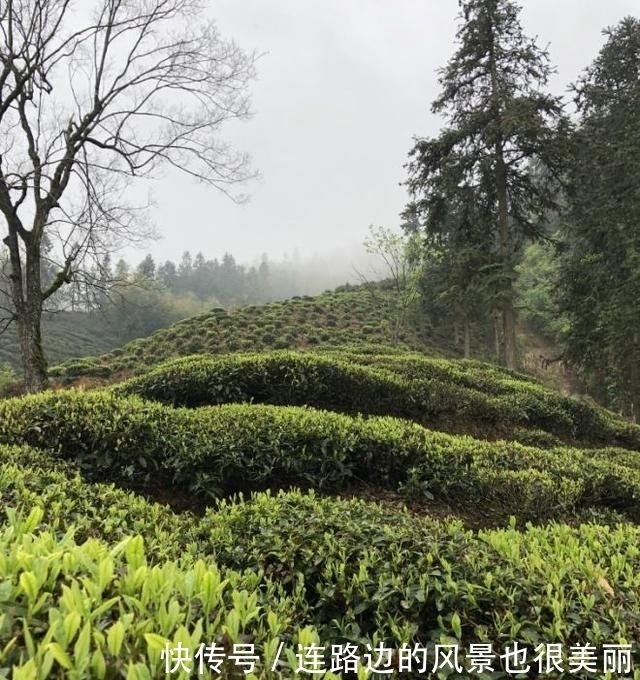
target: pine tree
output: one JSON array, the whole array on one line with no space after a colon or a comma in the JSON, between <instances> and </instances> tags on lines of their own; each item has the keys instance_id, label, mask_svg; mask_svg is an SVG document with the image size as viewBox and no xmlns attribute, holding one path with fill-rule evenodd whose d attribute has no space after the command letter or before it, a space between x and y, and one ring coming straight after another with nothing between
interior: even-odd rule
<instances>
[{"instance_id":1,"label":"pine tree","mask_svg":"<svg viewBox=\"0 0 640 680\"><path fill-rule=\"evenodd\" d=\"M547 53L524 35L519 20L520 8L511 0L461 0L461 25L457 34L458 49L440 76L441 94L433 103L432 110L445 116L448 124L436 139L417 139L410 156L408 185L428 240L433 237L450 250L479 243L483 251L493 251L500 266L495 303L501 307L505 363L510 369L517 366L513 283L515 252L524 240L542 238L546 213L555 206L556 190L552 185L559 180L563 161L561 142L566 126L560 100L544 91L551 71ZM536 162L548 168L542 183L532 170ZM461 243L460 235L467 230L469 243ZM489 267L492 277L496 278L495 270Z\"/></svg>"},{"instance_id":2,"label":"pine tree","mask_svg":"<svg viewBox=\"0 0 640 680\"><path fill-rule=\"evenodd\" d=\"M590 387L610 404L640 420L640 19L626 18L615 27L603 31L608 39L596 59L575 86L576 99L580 120L572 142L572 161L569 174L567 237L568 249L561 266L560 303L569 320L565 351L569 359L579 368Z\"/></svg>"}]
</instances>

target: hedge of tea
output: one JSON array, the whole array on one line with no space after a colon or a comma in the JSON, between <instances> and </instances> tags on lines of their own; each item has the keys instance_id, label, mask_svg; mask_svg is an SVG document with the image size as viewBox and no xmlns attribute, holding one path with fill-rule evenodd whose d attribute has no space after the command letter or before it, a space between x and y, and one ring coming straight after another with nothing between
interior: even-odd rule
<instances>
[{"instance_id":1,"label":"hedge of tea","mask_svg":"<svg viewBox=\"0 0 640 680\"><path fill-rule=\"evenodd\" d=\"M541 384L531 376L511 371L497 365L473 360L435 358L409 352L379 353L359 353L355 347L351 352L335 350L332 354L352 363L393 372L411 381L434 381L457 388L469 389L474 398L479 392L495 408L503 422L517 424L528 429L537 429L559 436L597 445L609 444L629 448L640 449L640 427L582 399L565 396ZM481 412L473 417L483 416Z\"/></svg>"},{"instance_id":2,"label":"hedge of tea","mask_svg":"<svg viewBox=\"0 0 640 680\"><path fill-rule=\"evenodd\" d=\"M176 559L189 551L189 528L192 524L189 517L175 514L168 508L145 500L142 496L107 483L91 483L83 479L77 466L70 461L61 460L41 450L23 446L0 446L0 508L27 513L35 506L40 506L45 514L41 524L57 535L63 535L73 526L76 540L82 541L92 538L101 538L114 544L131 535L142 535L147 546L157 559Z\"/></svg>"},{"instance_id":3,"label":"hedge of tea","mask_svg":"<svg viewBox=\"0 0 640 680\"><path fill-rule=\"evenodd\" d=\"M411 406L405 382L391 372L350 364L346 361L312 353L275 351L257 354L239 354L216 357L197 355L164 363L142 375L128 380L113 387L114 394L133 395L175 406L193 407L238 402L246 402L282 405L308 405L335 411L403 415L411 413L417 418L421 413L418 405Z\"/></svg>"},{"instance_id":4,"label":"hedge of tea","mask_svg":"<svg viewBox=\"0 0 640 680\"><path fill-rule=\"evenodd\" d=\"M200 641L253 642L261 662L256 668L256 677L291 677L296 643L330 645L349 641L364 647L383 641L389 646L425 644L433 660L434 644L490 643L497 654L514 641L533 649L542 642L574 645L637 642L640 581L640 528L628 524L530 527L471 533L456 523L442 523L371 503L325 498L295 492L257 495L244 502L226 503L202 517L180 516L102 484L84 485L84 500L78 493L79 478L45 458L40 469L31 450L0 448L0 497L12 503L6 517L0 515L0 672L13 678L166 678L160 653L166 643L194 648ZM117 528L108 529L106 541L79 537L102 532L108 519L100 504L126 523L134 516L145 539L119 536ZM280 641L290 650L274 675L268 669ZM64 502L51 506L57 488ZM83 512L91 502L97 505L93 516ZM173 531L162 532L173 521ZM634 649L636 667L640 657Z\"/></svg>"},{"instance_id":5,"label":"hedge of tea","mask_svg":"<svg viewBox=\"0 0 640 680\"><path fill-rule=\"evenodd\" d=\"M408 320L398 338L395 329L398 310L396 293L376 286L372 289L363 288L338 292L328 292L315 297L303 297L261 305L252 305L233 310L215 309L208 313L190 318L155 332L151 336L134 340L120 348L101 356L65 362L50 369L50 376L70 379L83 376L107 377L118 372L136 373L169 358L194 354L220 354L238 351L327 347L363 343L380 346L393 345L439 353L422 319Z\"/></svg>"},{"instance_id":6,"label":"hedge of tea","mask_svg":"<svg viewBox=\"0 0 640 680\"><path fill-rule=\"evenodd\" d=\"M638 518L640 511L640 472L630 452L611 448L604 453L572 448L540 449L503 441L491 442L430 431L413 422L389 417L355 417L308 408L249 405L226 405L193 409L176 409L132 397L119 397L109 393L71 391L36 395L0 402L0 442L30 445L76 462L89 477L151 485L173 484L204 496L219 497L240 491L297 486L335 492L365 483L380 488L399 489L411 497L491 503L522 518L541 519L587 506L610 507Z\"/></svg>"},{"instance_id":7,"label":"hedge of tea","mask_svg":"<svg viewBox=\"0 0 640 680\"><path fill-rule=\"evenodd\" d=\"M276 582L268 581L256 573L220 572L216 565L199 560L181 568L173 562L149 563L141 537L129 537L114 546L94 538L78 546L71 532L59 539L47 531L36 533L42 513L37 507L25 518L11 512L7 526L0 533L0 675L17 680L59 678L123 678L138 680L167 677L163 652L180 644L194 653L200 643L207 645L218 642L230 646L251 640L261 657L252 677L265 677L263 670L274 663L280 635L287 633L291 644L319 639L312 629L297 630L290 624L296 608L295 599L287 596ZM172 678L189 678L186 667L196 669L191 659ZM282 670L285 678L293 675L284 657ZM208 678L218 675L210 671L199 675Z\"/></svg>"},{"instance_id":8,"label":"hedge of tea","mask_svg":"<svg viewBox=\"0 0 640 680\"><path fill-rule=\"evenodd\" d=\"M288 405L305 405L347 413L361 413L409 418L434 429L517 439L534 445L555 446L564 441L584 444L610 445L640 448L640 427L617 419L610 413L579 400L565 397L533 381L499 368L476 362L430 359L413 355L376 355L269 352L265 353L217 357L195 356L164 363L146 373L116 386L114 392L121 395L131 394L173 405L190 407L237 402L246 402Z\"/></svg>"}]
</instances>

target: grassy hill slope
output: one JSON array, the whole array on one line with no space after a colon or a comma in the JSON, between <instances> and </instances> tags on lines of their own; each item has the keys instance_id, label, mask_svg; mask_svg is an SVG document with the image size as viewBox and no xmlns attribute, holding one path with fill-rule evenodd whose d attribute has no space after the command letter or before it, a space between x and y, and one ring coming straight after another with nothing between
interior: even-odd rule
<instances>
[{"instance_id":1,"label":"grassy hill slope","mask_svg":"<svg viewBox=\"0 0 640 680\"><path fill-rule=\"evenodd\" d=\"M76 357L100 354L107 352L119 346L121 342L117 335L113 333L105 319L97 314L93 315L76 313L62 312L44 316L42 332L48 360L54 364ZM18 338L14 327L10 327L0 335L0 363L6 363L16 371L20 371L21 367Z\"/></svg>"}]
</instances>

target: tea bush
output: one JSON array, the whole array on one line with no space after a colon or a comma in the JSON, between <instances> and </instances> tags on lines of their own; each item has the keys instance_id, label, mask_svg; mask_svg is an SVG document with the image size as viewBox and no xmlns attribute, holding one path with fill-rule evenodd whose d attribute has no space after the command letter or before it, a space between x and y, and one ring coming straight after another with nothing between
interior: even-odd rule
<instances>
[{"instance_id":1,"label":"tea bush","mask_svg":"<svg viewBox=\"0 0 640 680\"><path fill-rule=\"evenodd\" d=\"M64 504L48 515L57 517L58 531L52 532L42 509L11 511L0 522L0 673L12 672L12 678L166 678L160 653L166 643L194 648L200 642L253 642L259 658L255 677L291 677L297 643L328 645L349 642L363 650L382 641L388 646L423 644L433 661L436 644L491 644L496 655L515 642L528 648L531 665L538 644L593 645L601 665L601 645L636 642L640 623L640 529L632 525L575 527L556 525L469 533L456 523L443 523L362 501L345 501L292 492L279 495L259 494L244 502L227 503L188 523L177 521L172 541L193 542L178 562L161 557L138 536L108 542L92 539L82 544L61 518L70 514ZM283 656L276 675L268 671L280 641L291 651ZM157 521L157 515L142 512L146 522ZM98 497L101 484L88 487ZM637 646L633 651L633 662L640 663ZM567 672L548 677L576 677ZM459 662L469 667L463 651ZM494 662L500 678L500 658Z\"/></svg>"},{"instance_id":2,"label":"tea bush","mask_svg":"<svg viewBox=\"0 0 640 680\"><path fill-rule=\"evenodd\" d=\"M500 418L506 422L533 429L539 429L554 435L596 445L610 444L629 448L640 449L640 427L627 421L604 409L577 398L566 397L536 381L533 377L510 371L499 366L472 360L440 359L407 352L381 353L370 352L362 353L355 347L347 351L341 349L336 351L335 355L353 363L374 366L379 369L389 370L411 380L437 381L452 388L470 389L472 395L490 395L493 399L485 400L497 410Z\"/></svg>"},{"instance_id":3,"label":"tea bush","mask_svg":"<svg viewBox=\"0 0 640 680\"><path fill-rule=\"evenodd\" d=\"M355 413L361 411L366 413L407 415L410 410L418 418L419 409L410 407L406 383L391 373L369 368L351 365L346 362L309 353L270 352L265 354L231 355L220 357L193 356L165 363L140 376L116 385L112 390L119 395L134 395L172 405L191 407L237 402L247 402L286 405L310 405L331 410Z\"/></svg>"},{"instance_id":4,"label":"tea bush","mask_svg":"<svg viewBox=\"0 0 640 680\"><path fill-rule=\"evenodd\" d=\"M43 512L36 508L25 518L10 512L8 525L0 534L0 673L16 680L59 678L107 678L124 677L136 680L163 678L167 676L163 652L180 644L194 654L199 644L229 646L251 641L259 655L253 677L265 677L264 668L271 668L283 632L294 645L302 638L290 623L295 610L295 598L286 596L278 585L252 573L239 574L228 570L223 575L215 565L200 560L180 569L174 562L149 563L141 537L129 537L114 546L94 538L78 546L70 533L59 539L45 531L34 535ZM293 675L285 657L281 665L285 678ZM218 677L205 663L201 677ZM181 679L192 677L191 673L181 669L172 676ZM318 639L314 630L305 629L302 637ZM191 659L186 666L197 670Z\"/></svg>"},{"instance_id":5,"label":"tea bush","mask_svg":"<svg viewBox=\"0 0 640 680\"><path fill-rule=\"evenodd\" d=\"M484 640L499 645L515 638L530 646L545 641L574 644L580 641L599 645L610 635L612 641L636 641L640 623L640 567L639 528L626 524L613 528L586 524L576 528L554 524L545 527L468 532L455 523L446 524L358 501L344 502L292 493L272 497L262 494L243 504L228 504L204 517L214 526L209 538L218 548L217 559L235 568L264 569L269 576L287 581L297 573L303 574L307 596L315 622L323 634L339 637L378 636L400 642L418 639L432 644L447 637L452 641Z\"/></svg>"},{"instance_id":6,"label":"tea bush","mask_svg":"<svg viewBox=\"0 0 640 680\"><path fill-rule=\"evenodd\" d=\"M0 398L2 398L9 394L17 382L17 378L12 368L7 364L1 361L0 362Z\"/></svg>"},{"instance_id":7,"label":"tea bush","mask_svg":"<svg viewBox=\"0 0 640 680\"><path fill-rule=\"evenodd\" d=\"M114 388L116 394L132 394L174 405L193 407L209 404L248 402L288 405L306 405L348 413L384 414L411 419L430 427L447 431L500 436L547 448L561 443L560 439L586 444L640 447L640 427L617 419L605 411L575 399L563 397L533 381L499 368L467 361L428 359L414 355L360 355L352 353L319 354L315 353L269 352L270 353L216 357L194 356L165 363Z\"/></svg>"},{"instance_id":8,"label":"tea bush","mask_svg":"<svg viewBox=\"0 0 640 680\"><path fill-rule=\"evenodd\" d=\"M301 298L221 312L217 310L182 321L166 329L159 330L147 338L137 339L125 345L119 355L110 353L81 362L65 362L50 369L50 376L68 378L90 375L108 376L131 367L132 359L138 371L185 352L184 343L175 342L180 338L188 341L188 353L209 354L220 354L240 348L271 349L273 343L288 338L288 349L307 347L310 333L315 344L328 346L359 341L363 338L362 329L366 326L375 328L367 339L379 347L394 343L393 333L388 324L382 327L379 320L395 318L397 301L393 292L380 289L355 288L341 293L325 293L309 300ZM424 324L416 322L408 325L404 344L408 347L433 350L433 343ZM330 313L332 326L324 323ZM205 331L213 329L220 332L212 335ZM329 333L327 340L322 332L325 328ZM304 329L307 318L310 326ZM268 331L266 340L261 336Z\"/></svg>"},{"instance_id":9,"label":"tea bush","mask_svg":"<svg viewBox=\"0 0 640 680\"><path fill-rule=\"evenodd\" d=\"M24 397L0 402L0 442L31 445L75 461L89 477L114 481L127 480L150 484L176 484L200 494L218 497L239 491L296 486L333 491L364 483L393 490L400 488L410 496L464 500L480 503L487 500L522 518L543 518L589 505L612 507L638 518L640 506L640 470L629 463L629 452L610 448L606 454L571 448L540 449L502 441L493 442L429 431L418 424L390 417L355 417L307 408L251 405L227 405L178 410L134 397L119 397L110 393L85 393L69 391Z\"/></svg>"},{"instance_id":10,"label":"tea bush","mask_svg":"<svg viewBox=\"0 0 640 680\"><path fill-rule=\"evenodd\" d=\"M140 534L156 559L176 559L193 549L190 536L191 518L187 515L177 515L165 507L147 501L137 494L119 489L112 484L90 483L83 479L77 467L70 462L58 459L40 450L27 447L14 447L0 446L0 507L27 514L35 506L42 508L44 514L41 524L60 537L73 527L76 540L82 541L92 538L101 538L110 542L118 542L130 535Z\"/></svg>"}]
</instances>

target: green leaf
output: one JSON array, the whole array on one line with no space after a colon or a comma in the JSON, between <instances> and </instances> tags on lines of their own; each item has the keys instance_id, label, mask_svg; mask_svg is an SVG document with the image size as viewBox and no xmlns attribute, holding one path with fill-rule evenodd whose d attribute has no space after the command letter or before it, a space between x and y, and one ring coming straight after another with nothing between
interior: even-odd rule
<instances>
[{"instance_id":1,"label":"green leaf","mask_svg":"<svg viewBox=\"0 0 640 680\"><path fill-rule=\"evenodd\" d=\"M171 642L170 640L160 635L153 633L145 633L144 637L150 649L157 651L164 651Z\"/></svg>"},{"instance_id":2,"label":"green leaf","mask_svg":"<svg viewBox=\"0 0 640 680\"><path fill-rule=\"evenodd\" d=\"M74 647L74 655L76 660L76 664L79 669L83 669L87 667L90 661L89 656L91 637L91 625L88 621L83 627Z\"/></svg>"},{"instance_id":3,"label":"green leaf","mask_svg":"<svg viewBox=\"0 0 640 680\"><path fill-rule=\"evenodd\" d=\"M37 580L33 572L23 572L20 576L19 583L26 595L29 603L32 604L36 601L39 590Z\"/></svg>"},{"instance_id":4,"label":"green leaf","mask_svg":"<svg viewBox=\"0 0 640 680\"><path fill-rule=\"evenodd\" d=\"M110 652L113 656L119 656L125 635L125 629L121 621L118 621L112 625L107 633L107 645Z\"/></svg>"},{"instance_id":5,"label":"green leaf","mask_svg":"<svg viewBox=\"0 0 640 680\"><path fill-rule=\"evenodd\" d=\"M65 617L62 626L64 634L64 641L65 645L70 644L80 626L82 618L79 612L75 611L70 611Z\"/></svg>"},{"instance_id":6,"label":"green leaf","mask_svg":"<svg viewBox=\"0 0 640 680\"><path fill-rule=\"evenodd\" d=\"M461 618L456 611L451 618L451 626L454 633L458 639L461 639L462 637Z\"/></svg>"},{"instance_id":7,"label":"green leaf","mask_svg":"<svg viewBox=\"0 0 640 680\"><path fill-rule=\"evenodd\" d=\"M92 655L91 662L92 677L102 680L106 675L106 665L103 653L100 649L96 649Z\"/></svg>"},{"instance_id":8,"label":"green leaf","mask_svg":"<svg viewBox=\"0 0 640 680\"><path fill-rule=\"evenodd\" d=\"M64 669L69 670L73 667L71 660L67 653L62 647L59 643L51 642L46 646L46 650L50 652L54 657L58 664L64 668Z\"/></svg>"}]
</instances>

